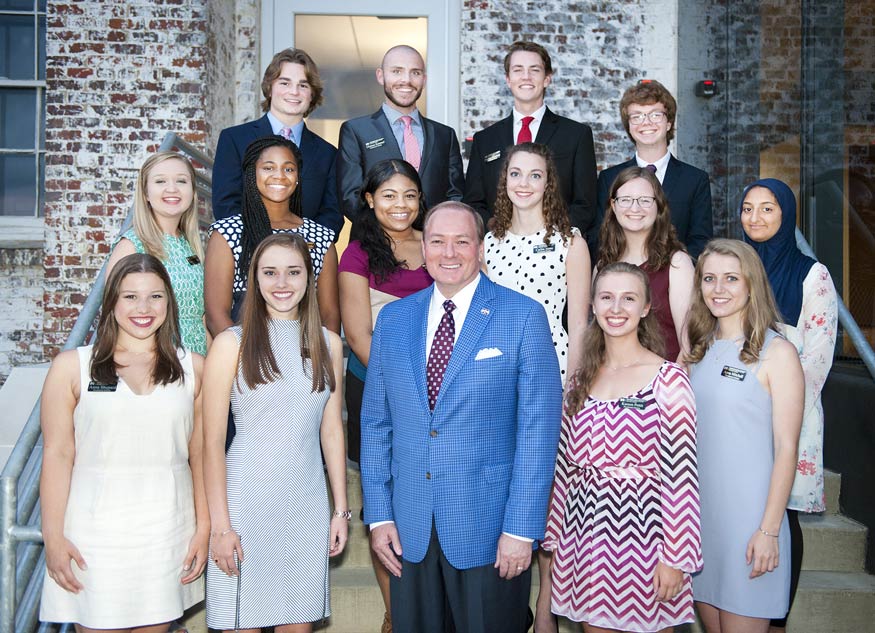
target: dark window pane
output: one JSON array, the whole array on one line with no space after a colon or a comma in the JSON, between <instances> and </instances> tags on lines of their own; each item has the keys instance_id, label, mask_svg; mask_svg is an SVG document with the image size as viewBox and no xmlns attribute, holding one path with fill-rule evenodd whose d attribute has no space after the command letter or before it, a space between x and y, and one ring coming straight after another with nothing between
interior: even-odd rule
<instances>
[{"instance_id":1,"label":"dark window pane","mask_svg":"<svg viewBox=\"0 0 875 633\"><path fill-rule=\"evenodd\" d=\"M35 79L34 72L34 17L22 16L0 15L0 78L15 79Z\"/></svg>"},{"instance_id":2,"label":"dark window pane","mask_svg":"<svg viewBox=\"0 0 875 633\"><path fill-rule=\"evenodd\" d=\"M42 215L45 195L45 154L39 154L39 179L40 185L38 189L38 206L36 210L36 215Z\"/></svg>"},{"instance_id":3,"label":"dark window pane","mask_svg":"<svg viewBox=\"0 0 875 633\"><path fill-rule=\"evenodd\" d=\"M44 16L39 18L38 37L39 41L38 46L38 53L39 57L38 62L38 79L44 80L46 75L45 71L46 65L46 19Z\"/></svg>"},{"instance_id":4,"label":"dark window pane","mask_svg":"<svg viewBox=\"0 0 875 633\"><path fill-rule=\"evenodd\" d=\"M9 149L33 149L36 126L36 101L37 89L5 88L0 88L0 148Z\"/></svg>"},{"instance_id":5,"label":"dark window pane","mask_svg":"<svg viewBox=\"0 0 875 633\"><path fill-rule=\"evenodd\" d=\"M46 111L46 93L45 89L39 89L37 95L41 102L41 114L38 122L39 128L39 134L40 142L39 146L41 150L45 150L45 133Z\"/></svg>"},{"instance_id":6,"label":"dark window pane","mask_svg":"<svg viewBox=\"0 0 875 633\"><path fill-rule=\"evenodd\" d=\"M0 0L0 10L32 11L34 6L34 0ZM40 0L41 10L45 11L45 0Z\"/></svg>"},{"instance_id":7,"label":"dark window pane","mask_svg":"<svg viewBox=\"0 0 875 633\"><path fill-rule=\"evenodd\" d=\"M0 215L34 216L36 204L36 180L37 174L35 156L31 155L18 156L0 154Z\"/></svg>"}]
</instances>

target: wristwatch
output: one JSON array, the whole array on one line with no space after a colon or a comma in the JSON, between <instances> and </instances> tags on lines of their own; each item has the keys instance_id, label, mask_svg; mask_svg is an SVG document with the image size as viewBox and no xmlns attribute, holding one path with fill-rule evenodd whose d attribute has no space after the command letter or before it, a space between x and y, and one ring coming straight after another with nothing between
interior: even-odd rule
<instances>
[{"instance_id":1,"label":"wristwatch","mask_svg":"<svg viewBox=\"0 0 875 633\"><path fill-rule=\"evenodd\" d=\"M339 518L344 518L348 521L350 521L352 516L352 512L350 510L342 511L335 510L333 513L333 516Z\"/></svg>"}]
</instances>

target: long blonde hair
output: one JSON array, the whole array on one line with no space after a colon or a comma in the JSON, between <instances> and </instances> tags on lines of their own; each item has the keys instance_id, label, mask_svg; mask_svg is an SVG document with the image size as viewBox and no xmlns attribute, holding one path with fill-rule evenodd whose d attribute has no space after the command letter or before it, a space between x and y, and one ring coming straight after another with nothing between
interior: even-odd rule
<instances>
[{"instance_id":1,"label":"long blonde hair","mask_svg":"<svg viewBox=\"0 0 875 633\"><path fill-rule=\"evenodd\" d=\"M593 319L584 332L581 364L569 381L569 387L565 400L566 411L570 414L574 414L582 408L598 372L604 364L606 352L605 335L597 320ZM651 291L648 276L639 266L619 261L607 265L599 271L591 286L590 304L593 306L599 282L603 276L613 273L631 274L639 280L643 286L645 303L651 305ZM639 342L643 347L660 356L664 355L664 343L662 333L654 310L650 309L646 315L640 319L637 332Z\"/></svg>"},{"instance_id":2,"label":"long blonde hair","mask_svg":"<svg viewBox=\"0 0 875 633\"><path fill-rule=\"evenodd\" d=\"M714 254L734 257L739 261L740 271L748 287L749 299L742 318L744 339L739 358L748 365L757 361L769 329L776 330L779 318L775 300L760 258L751 246L741 241L723 238L711 240L699 257L695 270L694 295L688 319L688 331L691 349L685 360L691 363L697 363L702 359L713 341L716 333L717 321L705 303L701 288L704 264L708 257Z\"/></svg>"},{"instance_id":3,"label":"long blonde hair","mask_svg":"<svg viewBox=\"0 0 875 633\"><path fill-rule=\"evenodd\" d=\"M142 165L139 171L136 187L133 223L135 233L143 244L145 252L156 257L163 262L167 258L163 243L163 232L155 218L147 198L148 179L152 169L167 160L174 159L181 161L186 167L190 177L193 194L192 204L182 213L179 225L180 231L200 260L204 260L204 252L199 231L198 214L198 197L196 185L196 175L193 165L185 156L171 151L162 151L149 156Z\"/></svg>"}]
</instances>

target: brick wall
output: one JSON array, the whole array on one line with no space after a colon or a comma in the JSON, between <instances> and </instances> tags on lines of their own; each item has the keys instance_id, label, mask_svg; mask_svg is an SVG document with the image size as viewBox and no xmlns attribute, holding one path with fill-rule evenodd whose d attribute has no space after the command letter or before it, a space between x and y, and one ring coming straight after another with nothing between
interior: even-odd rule
<instances>
[{"instance_id":1,"label":"brick wall","mask_svg":"<svg viewBox=\"0 0 875 633\"><path fill-rule=\"evenodd\" d=\"M38 363L42 361L43 293L43 254L41 249L0 249L0 269L4 273L0 278L0 385L15 365Z\"/></svg>"},{"instance_id":2,"label":"brick wall","mask_svg":"<svg viewBox=\"0 0 875 633\"><path fill-rule=\"evenodd\" d=\"M463 4L461 33L462 103L462 134L466 137L508 115L512 106L512 97L505 83L502 63L506 47L517 39L529 39L545 45L553 58L555 74L546 96L547 105L557 113L589 124L593 129L597 162L600 168L626 160L634 150L620 123L618 107L623 90L643 76L658 79L671 87L677 85L671 47L663 44L676 36L671 12L666 14L664 5L629 0L613 3L549 0L518 2L511 0L465 0ZM651 45L661 41L662 47Z\"/></svg>"},{"instance_id":3,"label":"brick wall","mask_svg":"<svg viewBox=\"0 0 875 633\"><path fill-rule=\"evenodd\" d=\"M45 353L50 357L65 340L128 208L138 166L159 145L166 131L174 131L204 150L221 128L231 123L234 109L235 27L233 1L163 0L132 2L92 0L66 3L49 2L47 26L46 219L44 318L43 323Z\"/></svg>"}]
</instances>

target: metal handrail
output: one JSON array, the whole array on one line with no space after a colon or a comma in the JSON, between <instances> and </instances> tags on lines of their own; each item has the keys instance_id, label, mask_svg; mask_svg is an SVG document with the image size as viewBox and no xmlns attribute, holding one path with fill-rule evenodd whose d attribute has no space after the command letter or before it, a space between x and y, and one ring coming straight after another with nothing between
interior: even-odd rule
<instances>
[{"instance_id":1,"label":"metal handrail","mask_svg":"<svg viewBox=\"0 0 875 633\"><path fill-rule=\"evenodd\" d=\"M838 319L846 334L858 352L862 361L868 370L871 376L875 381L875 352L842 299L838 296ZM798 227L796 227L796 242L799 249L806 255L814 259L818 259Z\"/></svg>"},{"instance_id":2,"label":"metal handrail","mask_svg":"<svg viewBox=\"0 0 875 633\"><path fill-rule=\"evenodd\" d=\"M37 629L38 608L45 566L40 521L41 516L38 497L42 452L40 425L40 401L36 402L0 476L0 633L20 633ZM62 350L70 350L82 345L88 337L101 305L106 273L105 261ZM214 163L208 156L173 133L167 133L157 151L176 150L209 171ZM199 195L211 200L211 178L197 171L196 184ZM133 203L117 235L122 236L132 225Z\"/></svg>"}]
</instances>

